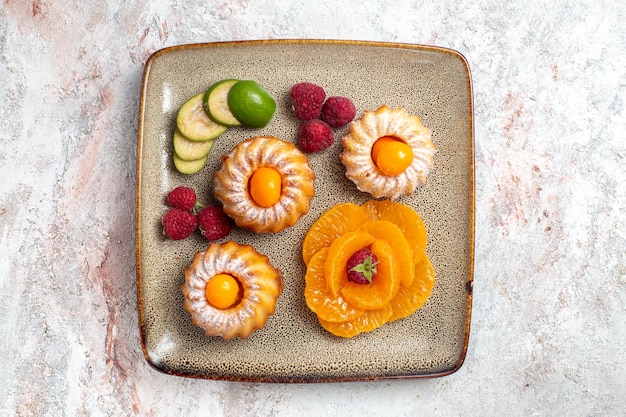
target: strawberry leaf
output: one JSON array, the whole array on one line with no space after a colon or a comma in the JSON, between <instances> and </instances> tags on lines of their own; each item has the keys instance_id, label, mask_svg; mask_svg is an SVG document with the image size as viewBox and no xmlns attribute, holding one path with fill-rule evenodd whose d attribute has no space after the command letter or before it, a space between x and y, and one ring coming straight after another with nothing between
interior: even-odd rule
<instances>
[{"instance_id":1,"label":"strawberry leaf","mask_svg":"<svg viewBox=\"0 0 626 417\"><path fill-rule=\"evenodd\" d=\"M357 272L362 274L369 283L371 283L374 276L377 272L376 266L378 262L373 262L372 256L367 256L363 261L363 262L353 267L351 271Z\"/></svg>"}]
</instances>

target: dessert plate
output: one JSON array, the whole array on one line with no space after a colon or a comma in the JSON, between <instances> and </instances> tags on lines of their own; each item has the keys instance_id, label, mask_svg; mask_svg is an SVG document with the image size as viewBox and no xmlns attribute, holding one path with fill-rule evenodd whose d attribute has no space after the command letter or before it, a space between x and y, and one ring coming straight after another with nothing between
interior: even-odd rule
<instances>
[{"instance_id":1,"label":"dessert plate","mask_svg":"<svg viewBox=\"0 0 626 417\"><path fill-rule=\"evenodd\" d=\"M144 70L139 113L136 218L136 238L138 309L142 346L146 359L157 370L174 375L211 379L274 382L319 382L444 376L457 370L463 363L468 345L472 296L474 235L474 165L472 84L469 68L462 55L450 49L419 45L373 42L314 40L272 40L183 45L159 50L148 59ZM296 225L277 234L256 235L244 230L234 230L227 239L253 246L284 272L285 288L276 305L276 312L261 330L256 331L247 339L225 340L207 337L201 329L192 325L179 288L184 279L183 268L190 263L195 252L206 249L208 243L198 234L181 242L164 239L160 220L165 211L165 193L179 185L193 186L204 204L214 203L210 183L223 155L243 139L270 134L295 143L300 122L293 115L289 99L290 86L303 80L323 86L328 96L339 95L350 97L357 107L357 117L384 104L391 108L402 107L422 118L439 150L435 157L435 167L426 185L399 201L416 209L424 219L429 235L427 251L437 273L433 292L427 303L411 316L349 339L337 338L323 329L306 305L303 294L305 267L301 257L302 238L313 222L326 210L341 202L362 203L370 198L346 178L339 158L341 139L349 127L335 129L336 143L326 151L308 156L316 175L316 193L309 212ZM172 138L178 108L189 98L224 78L252 79L263 85L277 100L277 111L271 123L262 129L231 128L216 140L204 170L191 176L178 173L172 164Z\"/></svg>"}]
</instances>

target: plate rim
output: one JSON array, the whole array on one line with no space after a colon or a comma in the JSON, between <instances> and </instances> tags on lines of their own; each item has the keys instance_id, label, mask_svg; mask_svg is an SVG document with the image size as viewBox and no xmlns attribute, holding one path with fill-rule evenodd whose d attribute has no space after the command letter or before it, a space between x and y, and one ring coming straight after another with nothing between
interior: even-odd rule
<instances>
[{"instance_id":1,"label":"plate rim","mask_svg":"<svg viewBox=\"0 0 626 417\"><path fill-rule=\"evenodd\" d=\"M211 380L264 383L317 383L389 380L426 379L442 377L455 373L460 369L466 360L470 337L473 300L473 291L475 252L475 210L476 188L475 158L474 94L472 76L468 60L460 51L447 47L415 43L360 40L323 39L260 39L188 43L169 46L156 50L146 59L142 73L137 130L137 149L135 199L135 258L138 325L141 346L144 358L153 369L165 374L188 378ZM468 139L470 155L469 162L469 251L468 274L465 284L467 296L466 316L463 345L458 362L445 371L426 374L410 374L324 377L316 378L302 378L290 376L278 377L263 377L216 375L202 375L177 372L161 367L151 359L146 347L146 334L142 292L142 232L141 228L142 218L142 175L144 142L144 118L146 107L146 99L149 76L153 62L158 56L178 51L227 47L275 45L278 44L294 44L393 48L420 51L428 51L451 54L461 61L467 78L469 135Z\"/></svg>"}]
</instances>

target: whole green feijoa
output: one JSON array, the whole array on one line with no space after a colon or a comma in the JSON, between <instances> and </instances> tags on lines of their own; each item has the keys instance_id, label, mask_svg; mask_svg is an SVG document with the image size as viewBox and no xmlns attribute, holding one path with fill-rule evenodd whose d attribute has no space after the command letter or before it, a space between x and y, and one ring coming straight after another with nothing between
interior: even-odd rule
<instances>
[{"instance_id":1,"label":"whole green feijoa","mask_svg":"<svg viewBox=\"0 0 626 417\"><path fill-rule=\"evenodd\" d=\"M269 92L262 86L258 83L252 80L241 80L233 85L230 89L227 99L229 109L236 119L240 121L242 125L254 128L260 128L266 126L272 119L276 110L276 102Z\"/></svg>"}]
</instances>

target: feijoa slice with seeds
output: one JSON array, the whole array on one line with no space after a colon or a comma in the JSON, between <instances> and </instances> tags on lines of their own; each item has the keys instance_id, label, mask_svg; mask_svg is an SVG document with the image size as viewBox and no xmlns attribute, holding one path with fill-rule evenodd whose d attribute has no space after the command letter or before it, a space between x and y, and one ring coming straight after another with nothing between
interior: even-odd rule
<instances>
[{"instance_id":1,"label":"feijoa slice with seeds","mask_svg":"<svg viewBox=\"0 0 626 417\"><path fill-rule=\"evenodd\" d=\"M173 137L173 148L176 155L181 159L187 161L194 161L206 157L212 149L215 139L204 141L193 141L188 139L176 128Z\"/></svg>"},{"instance_id":2,"label":"feijoa slice with seeds","mask_svg":"<svg viewBox=\"0 0 626 417\"><path fill-rule=\"evenodd\" d=\"M224 126L231 127L236 127L241 125L241 123L232 113L228 105L228 95L232 86L236 84L239 80L235 79L224 79L213 84L205 93L203 99L203 103L204 109L208 116L215 122Z\"/></svg>"},{"instance_id":3,"label":"feijoa slice with seeds","mask_svg":"<svg viewBox=\"0 0 626 417\"><path fill-rule=\"evenodd\" d=\"M204 92L193 96L182 105L177 114L176 125L180 132L188 139L194 141L208 141L216 138L226 131L227 127L219 124L210 119L204 110L203 101Z\"/></svg>"},{"instance_id":4,"label":"feijoa slice with seeds","mask_svg":"<svg viewBox=\"0 0 626 417\"><path fill-rule=\"evenodd\" d=\"M180 173L190 175L194 174L202 170L205 166L208 159L208 155L202 158L197 160L189 161L184 160L174 153L173 158L174 166Z\"/></svg>"}]
</instances>

